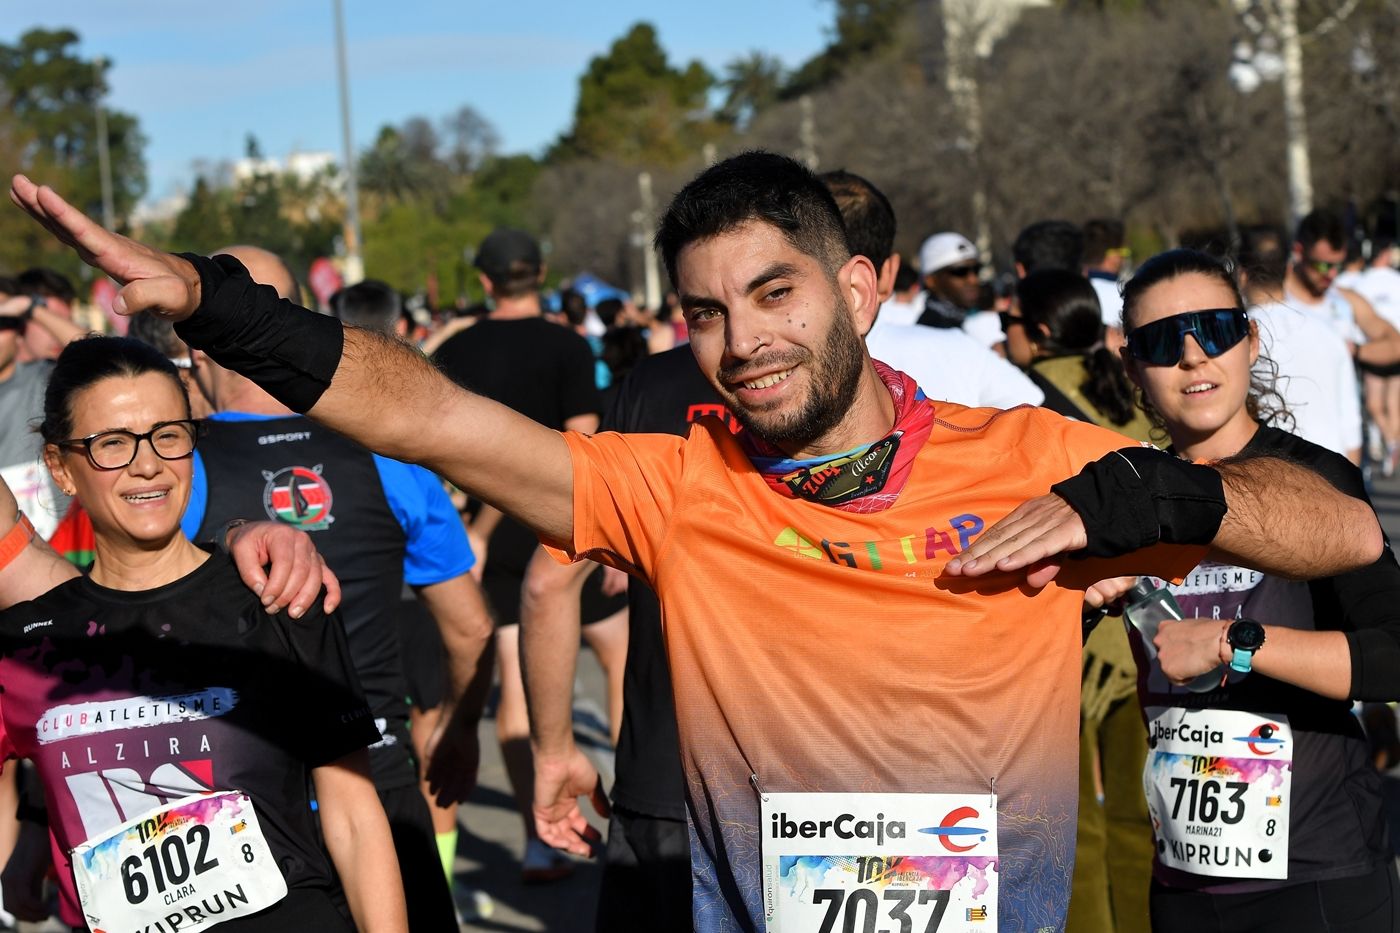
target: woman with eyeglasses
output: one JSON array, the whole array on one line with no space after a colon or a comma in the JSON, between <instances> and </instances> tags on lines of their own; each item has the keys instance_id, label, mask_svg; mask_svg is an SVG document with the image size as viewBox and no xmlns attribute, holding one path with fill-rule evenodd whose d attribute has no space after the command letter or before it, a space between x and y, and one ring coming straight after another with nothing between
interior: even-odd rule
<instances>
[{"instance_id":1,"label":"woman with eyeglasses","mask_svg":"<svg viewBox=\"0 0 1400 933\"><path fill-rule=\"evenodd\" d=\"M1388 548L1374 566L1307 584L1213 563L1202 564L1171 590L1186 619L1161 622L1149 651L1137 629L1129 631L1139 665L1138 689L1150 740L1144 782L1157 845L1150 909L1156 931L1400 931L1396 872L1386 843L1379 780L1349 701L1400 698L1400 570ZM1239 456L1272 456L1307 464L1347 494L1366 499L1359 471L1344 458L1275 427L1286 419L1230 269L1199 251L1173 250L1146 261L1124 288L1124 361L1149 416L1168 433L1177 456L1203 462Z\"/></svg>"},{"instance_id":2,"label":"woman with eyeglasses","mask_svg":"<svg viewBox=\"0 0 1400 933\"><path fill-rule=\"evenodd\" d=\"M403 895L388 825L368 775L366 747L379 739L351 668L342 629L315 606L298 621L267 613L227 556L207 553L182 536L179 522L190 492L191 458L199 432L178 374L165 357L136 339L93 337L71 343L58 358L47 387L42 427L45 460L58 485L81 502L93 522L96 558L90 573L0 614L0 759L29 757L37 768L50 814L52 847L60 878L62 919L79 929L170 931L216 925L259 931L406 930Z\"/></svg>"}]
</instances>

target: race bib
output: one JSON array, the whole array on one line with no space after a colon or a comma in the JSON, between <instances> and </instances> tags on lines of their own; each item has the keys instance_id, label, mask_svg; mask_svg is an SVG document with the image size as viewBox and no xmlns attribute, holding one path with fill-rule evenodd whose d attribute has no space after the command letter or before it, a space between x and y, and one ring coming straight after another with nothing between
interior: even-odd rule
<instances>
[{"instance_id":1,"label":"race bib","mask_svg":"<svg viewBox=\"0 0 1400 933\"><path fill-rule=\"evenodd\" d=\"M261 832L250 798L242 792L228 791L207 795L192 795L150 811L121 825L105 836L80 845L71 853L76 885L86 922L92 930L190 930L248 916L279 902L287 893L286 883Z\"/></svg>"},{"instance_id":2,"label":"race bib","mask_svg":"<svg viewBox=\"0 0 1400 933\"><path fill-rule=\"evenodd\" d=\"M767 933L834 933L882 930L901 933L986 933L997 930L998 863L996 797L985 794L851 794L779 793L761 795L763 894Z\"/></svg>"},{"instance_id":3,"label":"race bib","mask_svg":"<svg viewBox=\"0 0 1400 933\"><path fill-rule=\"evenodd\" d=\"M1171 707L1148 707L1149 751L1144 772L1144 787L1157 844L1157 857L1163 865L1193 874L1227 878L1286 879L1288 871L1288 840L1293 741L1287 718L1229 710L1187 710Z\"/></svg>"}]
</instances>

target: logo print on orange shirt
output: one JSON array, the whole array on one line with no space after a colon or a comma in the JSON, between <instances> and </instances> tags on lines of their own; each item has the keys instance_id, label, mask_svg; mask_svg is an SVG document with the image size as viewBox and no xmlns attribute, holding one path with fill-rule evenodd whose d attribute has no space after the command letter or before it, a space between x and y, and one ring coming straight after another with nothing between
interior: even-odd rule
<instances>
[{"instance_id":1,"label":"logo print on orange shirt","mask_svg":"<svg viewBox=\"0 0 1400 933\"><path fill-rule=\"evenodd\" d=\"M330 486L321 475L323 467L319 464L314 467L291 466L275 472L262 471L267 482L263 496L263 504L270 519L285 522L307 532L325 530L334 520L331 514L332 496Z\"/></svg>"},{"instance_id":2,"label":"logo print on orange shirt","mask_svg":"<svg viewBox=\"0 0 1400 933\"><path fill-rule=\"evenodd\" d=\"M984 520L975 514L965 513L953 517L943 526L930 526L922 532L891 539L851 542L809 537L789 525L779 532L772 543L799 557L828 561L854 568L902 574L910 565L951 557L966 549L985 526Z\"/></svg>"}]
</instances>

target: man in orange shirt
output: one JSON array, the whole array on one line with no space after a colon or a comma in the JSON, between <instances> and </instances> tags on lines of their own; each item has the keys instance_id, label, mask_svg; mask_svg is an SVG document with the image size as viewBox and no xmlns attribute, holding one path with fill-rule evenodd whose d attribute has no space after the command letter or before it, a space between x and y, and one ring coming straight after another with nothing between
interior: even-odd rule
<instances>
[{"instance_id":1,"label":"man in orange shirt","mask_svg":"<svg viewBox=\"0 0 1400 933\"><path fill-rule=\"evenodd\" d=\"M454 386L408 348L300 310L253 284L236 260L162 254L101 230L50 191L17 176L12 198L95 266L127 283L116 301L121 314L149 310L180 321L181 336L289 404L384 455L419 462L522 521L563 553L600 560L644 576L659 592L673 672L693 846L697 930L800 930L888 926L903 929L1061 929L1068 897L1075 821L1080 603L1092 581L1125 572L1184 573L1206 553L1293 577L1332 573L1375 561L1383 541L1373 513L1306 470L1268 458L1198 467L1150 450L1116 451L1122 437L1036 409L969 409L928 400L906 376L872 364L859 339L877 313L876 274L868 259L850 255L839 213L822 183L791 159L751 152L711 167L675 197L657 239L684 308L696 362L745 429L736 439L718 425L697 425L688 437L559 434ZM546 840L585 853L591 832L575 805L540 820Z\"/></svg>"}]
</instances>

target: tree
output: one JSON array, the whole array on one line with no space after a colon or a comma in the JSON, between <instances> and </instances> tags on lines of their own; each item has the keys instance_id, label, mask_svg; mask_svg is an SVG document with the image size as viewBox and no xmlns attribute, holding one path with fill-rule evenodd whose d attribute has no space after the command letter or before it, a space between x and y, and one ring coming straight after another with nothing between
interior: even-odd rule
<instances>
[{"instance_id":1,"label":"tree","mask_svg":"<svg viewBox=\"0 0 1400 933\"><path fill-rule=\"evenodd\" d=\"M359 178L360 188L370 202L399 202L423 198L440 207L451 188L448 168L437 156L437 136L430 123L424 117L409 118L400 128L385 126L381 128L372 147L360 155Z\"/></svg>"},{"instance_id":2,"label":"tree","mask_svg":"<svg viewBox=\"0 0 1400 933\"><path fill-rule=\"evenodd\" d=\"M759 51L753 51L746 56L734 59L725 67L725 76L720 83L726 93L725 101L718 115L741 130L746 128L756 114L777 101L783 86L785 73L781 60Z\"/></svg>"},{"instance_id":3,"label":"tree","mask_svg":"<svg viewBox=\"0 0 1400 933\"><path fill-rule=\"evenodd\" d=\"M54 180L74 204L96 215L100 214L101 196L94 106L109 92L106 77L111 62L80 59L73 50L80 40L75 31L34 29L23 34L15 46L0 44L0 86L5 90L0 118L12 123L28 136L21 165ZM142 151L145 142L134 115L107 109L107 141L111 162L114 202L118 216L125 216L145 191L146 179Z\"/></svg>"},{"instance_id":4,"label":"tree","mask_svg":"<svg viewBox=\"0 0 1400 933\"><path fill-rule=\"evenodd\" d=\"M464 105L442 120L442 133L447 139L446 161L450 168L458 174L468 174L476 170L485 161L496 154L500 146L500 137L493 125L469 105Z\"/></svg>"},{"instance_id":5,"label":"tree","mask_svg":"<svg viewBox=\"0 0 1400 933\"><path fill-rule=\"evenodd\" d=\"M835 18L831 40L824 50L798 68L791 76L783 91L784 99L793 99L832 83L844 75L849 68L891 44L898 36L907 16L915 6L914 0L834 0Z\"/></svg>"},{"instance_id":6,"label":"tree","mask_svg":"<svg viewBox=\"0 0 1400 933\"><path fill-rule=\"evenodd\" d=\"M707 96L716 81L700 62L693 61L683 68L672 67L652 25L638 22L605 53L592 59L579 84L579 95L571 130L556 145L551 155L554 159L575 157L612 158L628 164L674 165L697 152L704 144L724 134L724 128L710 112Z\"/></svg>"},{"instance_id":7,"label":"tree","mask_svg":"<svg viewBox=\"0 0 1400 933\"><path fill-rule=\"evenodd\" d=\"M63 191L70 201L94 216L101 216L102 201L97 144L95 105L107 91L106 76L110 64L79 58L73 50L79 40L74 31L33 29L23 34L15 45L0 43L0 162L10 171L23 171ZM81 282L91 279L90 270L15 210L0 211L0 269L16 271L32 265L48 265ZM115 207L119 225L145 190L144 140L135 117L123 112L107 110L107 133Z\"/></svg>"}]
</instances>

